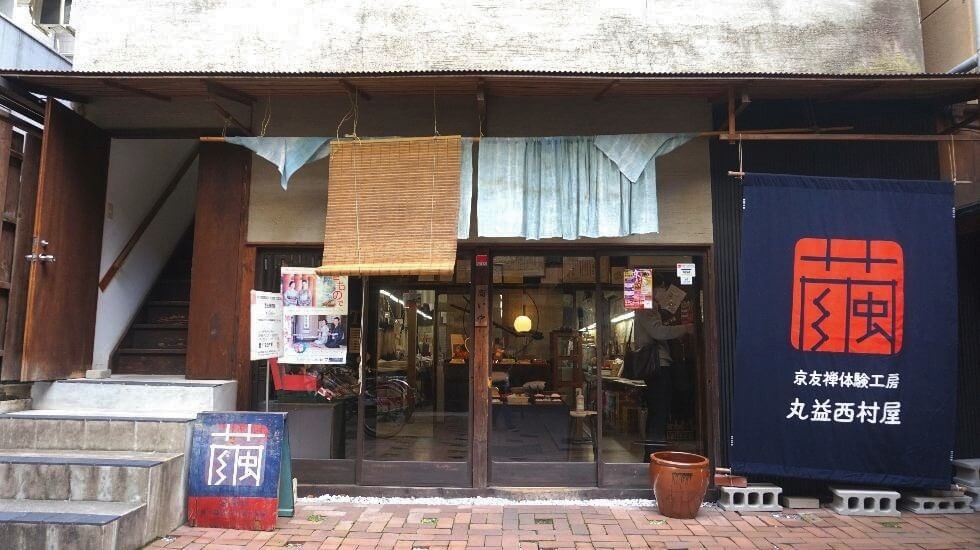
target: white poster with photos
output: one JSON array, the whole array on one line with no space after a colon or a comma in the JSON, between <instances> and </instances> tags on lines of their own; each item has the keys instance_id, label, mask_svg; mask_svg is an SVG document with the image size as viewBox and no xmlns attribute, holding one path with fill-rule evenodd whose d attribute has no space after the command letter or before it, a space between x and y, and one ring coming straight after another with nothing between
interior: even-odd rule
<instances>
[{"instance_id":1,"label":"white poster with photos","mask_svg":"<svg viewBox=\"0 0 980 550\"><path fill-rule=\"evenodd\" d=\"M282 267L281 272L281 291L283 302L283 349L279 362L285 364L346 364L348 344L348 315L349 311L348 292L348 278L344 276L318 276L313 268Z\"/></svg>"}]
</instances>

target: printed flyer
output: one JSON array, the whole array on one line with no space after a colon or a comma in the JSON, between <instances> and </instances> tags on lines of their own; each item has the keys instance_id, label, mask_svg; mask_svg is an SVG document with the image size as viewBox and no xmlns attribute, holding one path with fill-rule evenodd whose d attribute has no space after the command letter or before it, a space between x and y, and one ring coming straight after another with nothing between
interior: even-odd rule
<instances>
[{"instance_id":1,"label":"printed flyer","mask_svg":"<svg viewBox=\"0 0 980 550\"><path fill-rule=\"evenodd\" d=\"M282 267L281 272L281 291L283 302L283 350L279 362L285 364L345 364L347 359L348 337L348 278L344 276L318 276L313 268Z\"/></svg>"},{"instance_id":2,"label":"printed flyer","mask_svg":"<svg viewBox=\"0 0 980 550\"><path fill-rule=\"evenodd\" d=\"M653 309L653 270L648 268L624 269L624 305L627 310L649 309Z\"/></svg>"}]
</instances>

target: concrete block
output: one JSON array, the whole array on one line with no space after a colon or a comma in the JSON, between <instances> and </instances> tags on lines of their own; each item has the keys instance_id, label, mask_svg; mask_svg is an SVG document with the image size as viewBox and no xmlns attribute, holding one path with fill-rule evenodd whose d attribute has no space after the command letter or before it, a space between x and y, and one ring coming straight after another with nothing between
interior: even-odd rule
<instances>
[{"instance_id":1,"label":"concrete block","mask_svg":"<svg viewBox=\"0 0 980 550\"><path fill-rule=\"evenodd\" d=\"M780 495L780 502L783 507L794 509L816 509L820 508L820 504L819 499L814 497L794 496Z\"/></svg>"},{"instance_id":2,"label":"concrete block","mask_svg":"<svg viewBox=\"0 0 980 550\"><path fill-rule=\"evenodd\" d=\"M901 509L910 511L919 514L943 514L966 513L973 513L974 511L971 506L972 500L970 496L931 496L920 494L912 494L903 496L899 502Z\"/></svg>"},{"instance_id":3,"label":"concrete block","mask_svg":"<svg viewBox=\"0 0 980 550\"><path fill-rule=\"evenodd\" d=\"M954 483L965 486L980 487L980 458L974 458L972 459L963 459L953 460L952 463L955 468Z\"/></svg>"},{"instance_id":4,"label":"concrete block","mask_svg":"<svg viewBox=\"0 0 980 550\"><path fill-rule=\"evenodd\" d=\"M109 431L105 448L108 450L134 450L136 447L135 422L131 420L109 420Z\"/></svg>"},{"instance_id":5,"label":"concrete block","mask_svg":"<svg viewBox=\"0 0 980 550\"><path fill-rule=\"evenodd\" d=\"M111 375L111 371L108 369L90 369L85 372L85 379L108 379Z\"/></svg>"},{"instance_id":6,"label":"concrete block","mask_svg":"<svg viewBox=\"0 0 980 550\"><path fill-rule=\"evenodd\" d=\"M841 515L880 516L900 516L901 514L897 508L897 504L900 496L898 492L880 489L855 487L829 487L835 498L829 507Z\"/></svg>"},{"instance_id":7,"label":"concrete block","mask_svg":"<svg viewBox=\"0 0 980 550\"><path fill-rule=\"evenodd\" d=\"M964 490L964 495L971 498L971 504L972 508L976 511L980 511L980 488L974 487L966 487Z\"/></svg>"},{"instance_id":8,"label":"concrete block","mask_svg":"<svg viewBox=\"0 0 980 550\"><path fill-rule=\"evenodd\" d=\"M720 487L721 493L718 503L723 510L730 511L782 511L782 506L778 503L778 498L782 491L780 487L770 484L756 483L758 484L750 484L746 487Z\"/></svg>"},{"instance_id":9,"label":"concrete block","mask_svg":"<svg viewBox=\"0 0 980 550\"><path fill-rule=\"evenodd\" d=\"M32 401L28 398L24 399L9 399L0 401L0 414L5 413L26 410L30 409Z\"/></svg>"},{"instance_id":10,"label":"concrete block","mask_svg":"<svg viewBox=\"0 0 980 550\"><path fill-rule=\"evenodd\" d=\"M79 441L79 435L84 433L84 424L82 420L53 419L36 421L35 443L34 448L41 449L68 449L77 448Z\"/></svg>"},{"instance_id":11,"label":"concrete block","mask_svg":"<svg viewBox=\"0 0 980 550\"><path fill-rule=\"evenodd\" d=\"M84 431L82 449L89 450L108 450L109 432L109 420L101 419L84 419Z\"/></svg>"},{"instance_id":12,"label":"concrete block","mask_svg":"<svg viewBox=\"0 0 980 550\"><path fill-rule=\"evenodd\" d=\"M36 423L34 419L28 419L18 418L11 416L2 416L0 419L0 449L30 449L35 447L35 439Z\"/></svg>"}]
</instances>

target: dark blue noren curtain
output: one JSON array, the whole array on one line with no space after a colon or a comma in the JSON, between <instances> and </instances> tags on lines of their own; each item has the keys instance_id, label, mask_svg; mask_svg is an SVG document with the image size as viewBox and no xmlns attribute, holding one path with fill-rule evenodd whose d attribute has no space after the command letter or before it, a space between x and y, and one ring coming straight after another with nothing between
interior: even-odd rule
<instances>
[{"instance_id":1,"label":"dark blue noren curtain","mask_svg":"<svg viewBox=\"0 0 980 550\"><path fill-rule=\"evenodd\" d=\"M957 316L953 190L951 182L830 178L769 174L747 174L744 179L743 228L730 464L737 473L812 478L840 482L890 486L943 487L949 486L955 410Z\"/></svg>"}]
</instances>

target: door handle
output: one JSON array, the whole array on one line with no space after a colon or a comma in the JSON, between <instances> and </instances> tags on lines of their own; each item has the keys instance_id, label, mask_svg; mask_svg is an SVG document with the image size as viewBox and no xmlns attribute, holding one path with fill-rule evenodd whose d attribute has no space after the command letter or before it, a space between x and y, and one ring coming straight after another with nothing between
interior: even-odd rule
<instances>
[{"instance_id":1,"label":"door handle","mask_svg":"<svg viewBox=\"0 0 980 550\"><path fill-rule=\"evenodd\" d=\"M30 262L55 262L56 260L55 256L48 254L30 254L25 256L25 259Z\"/></svg>"},{"instance_id":2,"label":"door handle","mask_svg":"<svg viewBox=\"0 0 980 550\"><path fill-rule=\"evenodd\" d=\"M35 252L32 253L27 255L26 254L25 259L29 262L55 262L56 259L54 255ZM50 243L45 240L38 240L37 243L41 249L45 248Z\"/></svg>"}]
</instances>

